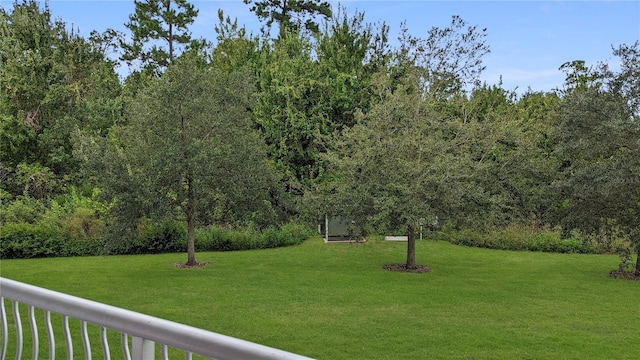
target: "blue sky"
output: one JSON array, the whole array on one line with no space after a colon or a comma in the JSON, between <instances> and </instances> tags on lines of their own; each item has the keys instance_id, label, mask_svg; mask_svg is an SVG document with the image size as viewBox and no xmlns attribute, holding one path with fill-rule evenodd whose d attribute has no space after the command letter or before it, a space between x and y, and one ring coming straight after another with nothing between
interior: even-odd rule
<instances>
[{"instance_id":1,"label":"blue sky","mask_svg":"<svg viewBox=\"0 0 640 360\"><path fill-rule=\"evenodd\" d=\"M601 61L608 61L615 67L615 60L612 55L612 46L631 44L640 39L640 1L435 1L345 0L329 2L336 7L339 3L347 8L347 14L353 14L356 9L365 13L365 21L373 23L384 21L391 26L391 36L395 39L401 21L406 20L409 30L415 35L426 37L427 32L432 26L443 27L449 25L452 15L460 15L469 24L488 29L487 41L492 51L483 59L486 67L482 80L490 84L497 84L502 75L503 88L521 93L530 87L533 91L548 91L562 85L565 76L557 69L565 62L575 60L585 60L589 66ZM79 29L82 35L86 36L93 30L103 31L108 28L125 30L123 25L134 10L133 0L49 0L49 6L54 16ZM217 12L219 7L229 16L238 18L238 22L257 32L261 25L241 0L193 0L192 2L199 10L198 18L191 28L193 36L215 40L214 26L217 22ZM10 8L14 0L0 0L1 7Z\"/></svg>"}]
</instances>

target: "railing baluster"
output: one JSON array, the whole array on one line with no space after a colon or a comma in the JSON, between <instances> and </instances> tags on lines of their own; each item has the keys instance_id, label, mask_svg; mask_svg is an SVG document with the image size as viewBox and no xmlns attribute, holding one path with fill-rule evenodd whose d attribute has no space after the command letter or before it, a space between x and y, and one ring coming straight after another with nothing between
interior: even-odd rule
<instances>
[{"instance_id":1,"label":"railing baluster","mask_svg":"<svg viewBox=\"0 0 640 360\"><path fill-rule=\"evenodd\" d=\"M19 311L19 301L13 301L13 309L14 321L16 329L16 337L17 341L16 348L16 360L20 360L22 356L23 338L22 329L22 325L20 316Z\"/></svg>"},{"instance_id":2,"label":"railing baluster","mask_svg":"<svg viewBox=\"0 0 640 360\"><path fill-rule=\"evenodd\" d=\"M132 360L153 360L155 357L155 342L136 336L132 336Z\"/></svg>"},{"instance_id":3,"label":"railing baluster","mask_svg":"<svg viewBox=\"0 0 640 360\"><path fill-rule=\"evenodd\" d=\"M37 287L0 277L0 311L2 348L0 352L0 360L6 360L7 354L15 349L16 359L21 360L25 341L20 313L20 303L28 307L28 315L32 331L34 349L33 358L39 357L39 335L38 324L35 318L35 308L44 310L44 322L49 342L49 360L56 360L64 357L56 353L55 337L51 317L52 313L62 317L62 329L67 349L66 359L74 359L72 334L69 327L70 320L81 325L81 332L86 358L91 360L92 352L88 328L92 323L100 327L102 348L105 360L111 360L107 334L109 328L121 336L122 349L125 360L131 360L133 355L137 360L140 354L145 358L152 359L155 351L155 344L160 344L162 360L168 360L168 347L184 351L185 359L191 359L196 354L215 359L294 359L303 360L308 358L276 349L158 318ZM5 298L12 307L14 324L9 324L10 319ZM14 336L12 331L16 331L16 342L9 345L9 338Z\"/></svg>"},{"instance_id":4,"label":"railing baluster","mask_svg":"<svg viewBox=\"0 0 640 360\"><path fill-rule=\"evenodd\" d=\"M69 327L69 320L68 316L63 315L62 320L63 318L63 331L65 338L67 349L67 358L68 360L72 360L73 358L73 348L71 335Z\"/></svg>"},{"instance_id":5,"label":"railing baluster","mask_svg":"<svg viewBox=\"0 0 640 360\"><path fill-rule=\"evenodd\" d=\"M53 328L51 320L51 312L45 310L45 324L47 332L48 339L49 341L49 359L51 360L55 360L55 338L53 330Z\"/></svg>"},{"instance_id":6,"label":"railing baluster","mask_svg":"<svg viewBox=\"0 0 640 360\"><path fill-rule=\"evenodd\" d=\"M101 339L102 349L103 347L104 360L110 360L110 351L108 342L107 337L107 330L105 327L101 327L100 330L101 335Z\"/></svg>"},{"instance_id":7,"label":"railing baluster","mask_svg":"<svg viewBox=\"0 0 640 360\"><path fill-rule=\"evenodd\" d=\"M31 328L32 340L32 358L36 360L38 359L39 345L38 333L36 320L35 315L35 308L29 304L28 309L28 314Z\"/></svg>"},{"instance_id":8,"label":"railing baluster","mask_svg":"<svg viewBox=\"0 0 640 360\"><path fill-rule=\"evenodd\" d=\"M123 353L125 360L131 360L131 354L129 349L128 340L128 335L125 333L121 333L121 341Z\"/></svg>"},{"instance_id":9,"label":"railing baluster","mask_svg":"<svg viewBox=\"0 0 640 360\"><path fill-rule=\"evenodd\" d=\"M6 357L7 348L8 344L8 328L7 319L4 301L4 297L0 297L0 317L2 324L2 347L0 353L0 360L4 360Z\"/></svg>"},{"instance_id":10,"label":"railing baluster","mask_svg":"<svg viewBox=\"0 0 640 360\"><path fill-rule=\"evenodd\" d=\"M87 329L87 322L85 321L81 321L81 331L86 360L91 360L92 357L91 350L90 342Z\"/></svg>"}]
</instances>

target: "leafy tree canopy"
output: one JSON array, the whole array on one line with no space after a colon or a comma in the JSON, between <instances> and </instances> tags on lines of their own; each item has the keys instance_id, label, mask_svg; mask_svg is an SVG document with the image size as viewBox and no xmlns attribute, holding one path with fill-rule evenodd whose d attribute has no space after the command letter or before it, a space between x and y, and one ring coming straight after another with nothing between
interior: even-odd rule
<instances>
[{"instance_id":1,"label":"leafy tree canopy","mask_svg":"<svg viewBox=\"0 0 640 360\"><path fill-rule=\"evenodd\" d=\"M561 179L555 184L565 200L564 224L570 228L576 228L586 231L595 231L604 226L615 225L631 239L637 250L636 274L640 275L640 228L637 221L640 211L640 187L638 183L640 176L640 128L637 96L640 92L640 54L638 50L640 43L636 42L633 46L621 46L613 52L620 57L622 64L620 72L611 72L607 65L601 65L598 71L589 72L588 77L599 79L593 86L583 86L580 90L568 94L559 110L561 122L557 128L558 150L565 163Z\"/></svg>"},{"instance_id":2,"label":"leafy tree canopy","mask_svg":"<svg viewBox=\"0 0 640 360\"><path fill-rule=\"evenodd\" d=\"M315 33L319 33L319 27L318 23L315 19L316 16L330 17L332 13L329 2L318 0L263 0L259 1L253 0L244 0L245 4L251 5L250 10L254 12L261 21L265 21L266 29L263 31L268 31L274 23L279 24L279 37L283 36L288 31L295 33L303 29Z\"/></svg>"},{"instance_id":3,"label":"leafy tree canopy","mask_svg":"<svg viewBox=\"0 0 640 360\"><path fill-rule=\"evenodd\" d=\"M154 85L146 88L128 103L126 114L128 125L113 127L109 140L100 147L91 146L95 139L89 138L82 140L98 174L102 173L104 192L115 200L115 209L120 216L132 220L145 216L172 216L186 220L188 227L189 250L188 263L195 264L194 233L196 223L229 222L242 219L258 210L264 210L272 176L267 165L266 154L258 133L251 129L251 107L254 85L253 79L245 72L223 73L215 69L203 67L192 59L186 58L171 65L161 79L156 80Z\"/></svg>"},{"instance_id":4,"label":"leafy tree canopy","mask_svg":"<svg viewBox=\"0 0 640 360\"><path fill-rule=\"evenodd\" d=\"M17 170L18 164L24 164L24 169L41 169L33 172L34 176L51 172L56 175L50 180L55 181L74 174L77 170L77 162L73 159L70 135L76 128L105 133L118 117L121 106L119 102L120 84L111 62L93 41L85 39L73 31L68 31L65 23L59 20L53 22L47 5L42 8L34 1L15 2L11 12L0 9L0 112L0 168L6 169L8 177L4 183L14 190L23 189L29 184L19 182L21 177Z\"/></svg>"},{"instance_id":5,"label":"leafy tree canopy","mask_svg":"<svg viewBox=\"0 0 640 360\"><path fill-rule=\"evenodd\" d=\"M157 72L167 67L179 54L180 49L192 41L188 26L194 22L198 12L193 5L186 0L134 0L135 6L135 12L129 16L129 20L125 25L131 32L131 42L122 41L121 45L123 50L122 59L131 65L134 60L139 60L144 68L149 68Z\"/></svg>"}]
</instances>

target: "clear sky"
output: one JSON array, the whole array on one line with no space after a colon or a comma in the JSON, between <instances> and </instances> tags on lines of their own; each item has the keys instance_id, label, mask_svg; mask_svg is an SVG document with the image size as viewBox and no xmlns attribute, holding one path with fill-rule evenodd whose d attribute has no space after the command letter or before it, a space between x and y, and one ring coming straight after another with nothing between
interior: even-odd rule
<instances>
[{"instance_id":1,"label":"clear sky","mask_svg":"<svg viewBox=\"0 0 640 360\"><path fill-rule=\"evenodd\" d=\"M353 14L356 9L365 13L365 21L373 23L384 21L391 27L391 35L395 40L401 21L405 20L412 34L425 37L431 26L444 27L449 24L452 15L459 15L469 24L488 29L487 41L492 52L484 57L486 68L481 80L491 84L497 84L502 76L503 88L521 93L530 87L533 91L548 91L562 85L565 76L557 69L565 62L575 60L585 60L589 66L601 61L608 61L615 66L611 47L640 41L640 1L437 1L425 0L403 1L378 0L329 1L334 6L340 5L347 7L347 14ZM133 0L49 0L49 5L54 17L59 18L79 29L82 36L87 36L93 30L104 31L107 27L125 31L124 24L134 9ZM219 8L232 18L237 17L239 23L257 32L261 25L242 0L191 0L200 13L191 30L195 38L203 37L213 41L215 37L214 26L217 22L217 12ZM10 8L14 0L0 0L0 6Z\"/></svg>"}]
</instances>

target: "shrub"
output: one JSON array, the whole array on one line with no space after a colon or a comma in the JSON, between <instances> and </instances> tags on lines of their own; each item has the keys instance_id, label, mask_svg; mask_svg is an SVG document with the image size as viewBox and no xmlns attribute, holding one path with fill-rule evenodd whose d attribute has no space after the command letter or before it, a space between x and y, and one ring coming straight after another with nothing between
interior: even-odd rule
<instances>
[{"instance_id":1,"label":"shrub","mask_svg":"<svg viewBox=\"0 0 640 360\"><path fill-rule=\"evenodd\" d=\"M286 243L288 245L295 245L301 243L315 234L315 230L311 229L308 227L302 224L291 222L283 225L280 230L287 240Z\"/></svg>"},{"instance_id":2,"label":"shrub","mask_svg":"<svg viewBox=\"0 0 640 360\"><path fill-rule=\"evenodd\" d=\"M502 250L555 252L562 253L594 253L595 249L591 245L576 237L566 239L562 239L559 229L539 229L521 225L511 225L505 228L482 232L468 229L456 230L446 227L436 235L436 238L454 243L460 245L475 247L497 249Z\"/></svg>"},{"instance_id":3,"label":"shrub","mask_svg":"<svg viewBox=\"0 0 640 360\"><path fill-rule=\"evenodd\" d=\"M124 229L112 228L107 237L107 243L105 248L107 254L129 255L152 254L178 252L182 252L186 251L186 230L184 225L176 221L164 221L160 223L155 223L150 220L144 220L138 226L137 230L133 233Z\"/></svg>"},{"instance_id":4,"label":"shrub","mask_svg":"<svg viewBox=\"0 0 640 360\"><path fill-rule=\"evenodd\" d=\"M85 208L76 208L72 213L59 219L58 222L62 228L62 230L67 237L80 241L85 240L97 240L102 238L104 234L105 225L104 221L97 216L94 210Z\"/></svg>"},{"instance_id":5,"label":"shrub","mask_svg":"<svg viewBox=\"0 0 640 360\"><path fill-rule=\"evenodd\" d=\"M233 250L231 241L226 237L224 229L220 227L216 226L209 226L202 229L196 229L196 238L195 240L196 250L201 251L229 251Z\"/></svg>"},{"instance_id":6,"label":"shrub","mask_svg":"<svg viewBox=\"0 0 640 360\"><path fill-rule=\"evenodd\" d=\"M187 248L186 231L184 224L176 221L164 221L158 224L148 219L139 224L137 230L132 232L114 227L102 238L82 236L70 236L69 227L42 224L10 223L0 227L0 259L16 258L80 256L115 254L122 255L153 254L175 252L185 252ZM237 230L215 226L211 226L196 230L196 251L231 251L272 248L299 244L313 234L303 225L291 223L279 228L268 228L260 232L251 228Z\"/></svg>"},{"instance_id":7,"label":"shrub","mask_svg":"<svg viewBox=\"0 0 640 360\"><path fill-rule=\"evenodd\" d=\"M33 224L39 221L46 209L43 201L36 200L28 197L23 196L0 206L0 224L19 223L26 223Z\"/></svg>"},{"instance_id":8,"label":"shrub","mask_svg":"<svg viewBox=\"0 0 640 360\"><path fill-rule=\"evenodd\" d=\"M312 232L303 225L292 223L283 225L281 228L270 227L263 230L261 232L250 228L241 230L225 228L218 226L210 226L203 229L199 229L196 233L196 249L199 251L231 251L274 248L299 244L311 236Z\"/></svg>"},{"instance_id":9,"label":"shrub","mask_svg":"<svg viewBox=\"0 0 640 360\"><path fill-rule=\"evenodd\" d=\"M163 223L144 226L140 231L139 238L140 239L141 253L149 254L158 253L185 252L187 247L186 232L185 226L179 222L175 221L164 221Z\"/></svg>"},{"instance_id":10,"label":"shrub","mask_svg":"<svg viewBox=\"0 0 640 360\"><path fill-rule=\"evenodd\" d=\"M594 249L595 252L602 254L619 254L623 253L632 246L629 237L622 232L617 227L613 226L614 227L603 227L598 232L590 234L587 233L575 232L575 237L580 239L588 246Z\"/></svg>"},{"instance_id":11,"label":"shrub","mask_svg":"<svg viewBox=\"0 0 640 360\"><path fill-rule=\"evenodd\" d=\"M19 258L31 258L53 256L62 252L63 246L62 236L59 232L47 229L47 230L32 224L24 223L10 223L3 225L0 229L0 257L4 259Z\"/></svg>"},{"instance_id":12,"label":"shrub","mask_svg":"<svg viewBox=\"0 0 640 360\"><path fill-rule=\"evenodd\" d=\"M235 230L213 225L196 232L196 249L199 251L232 251L256 249L258 248L256 240L260 234L250 229L244 230Z\"/></svg>"},{"instance_id":13,"label":"shrub","mask_svg":"<svg viewBox=\"0 0 640 360\"><path fill-rule=\"evenodd\" d=\"M47 227L35 224L19 223L4 224L0 229L0 259L56 257L100 255L103 244L100 239L89 239L79 240L67 237L64 232L56 228Z\"/></svg>"}]
</instances>

